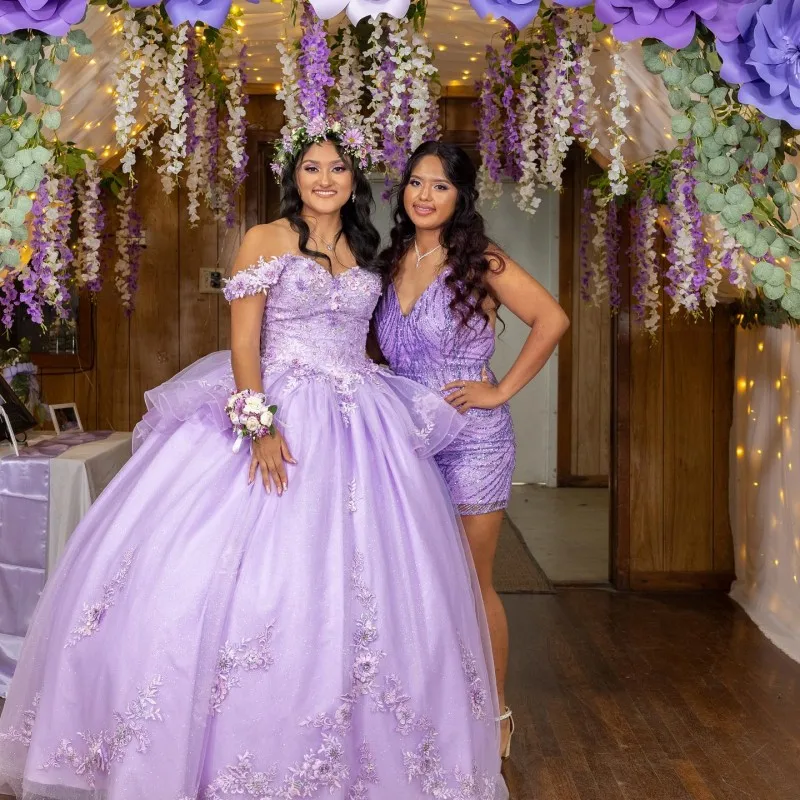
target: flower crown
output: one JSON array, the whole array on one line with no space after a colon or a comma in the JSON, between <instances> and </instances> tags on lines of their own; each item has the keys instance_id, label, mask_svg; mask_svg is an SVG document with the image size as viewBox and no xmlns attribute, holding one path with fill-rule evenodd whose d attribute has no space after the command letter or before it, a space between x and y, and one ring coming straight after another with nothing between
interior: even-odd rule
<instances>
[{"instance_id":1,"label":"flower crown","mask_svg":"<svg viewBox=\"0 0 800 800\"><path fill-rule=\"evenodd\" d=\"M278 142L272 168L279 176L285 167L308 145L321 143L327 140L333 140L340 148L345 153L365 171L371 167L373 155L372 150L362 130L354 126L345 128L340 121L318 116L307 124L299 126L289 132Z\"/></svg>"}]
</instances>

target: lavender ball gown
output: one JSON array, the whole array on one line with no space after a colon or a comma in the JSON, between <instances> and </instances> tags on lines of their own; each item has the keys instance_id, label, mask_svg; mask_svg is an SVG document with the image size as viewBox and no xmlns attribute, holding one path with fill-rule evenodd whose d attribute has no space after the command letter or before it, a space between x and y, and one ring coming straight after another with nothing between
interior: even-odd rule
<instances>
[{"instance_id":1,"label":"lavender ball gown","mask_svg":"<svg viewBox=\"0 0 800 800\"><path fill-rule=\"evenodd\" d=\"M230 299L270 289L262 331L264 386L299 465L289 468L289 490L281 498L247 482L248 448L233 454L231 429L222 409L233 384L229 353L208 355L147 395L148 412L134 434L137 452L81 523L36 610L0 723L0 790L34 800L283 800L315 797L342 800L502 800L508 796L499 772L495 687L482 609L467 551L444 485L432 457L458 435L461 420L433 392L373 365L364 355L369 320L380 293L380 278L357 267L334 278L303 256L283 255L235 275L225 290Z\"/></svg>"}]
</instances>

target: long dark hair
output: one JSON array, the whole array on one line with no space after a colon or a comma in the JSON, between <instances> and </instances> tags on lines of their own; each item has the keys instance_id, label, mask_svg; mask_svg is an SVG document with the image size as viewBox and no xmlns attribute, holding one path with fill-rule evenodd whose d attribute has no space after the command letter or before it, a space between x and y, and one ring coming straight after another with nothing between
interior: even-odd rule
<instances>
[{"instance_id":1,"label":"long dark hair","mask_svg":"<svg viewBox=\"0 0 800 800\"><path fill-rule=\"evenodd\" d=\"M353 174L353 197L349 198L341 210L342 229L336 240L344 236L359 266L370 271L376 271L376 256L380 243L380 235L370 219L374 204L370 185L362 169L340 146L336 139L330 138L341 158ZM296 179L296 170L312 144L303 147L284 167L281 178L281 198L280 215L288 220L292 228L299 236L299 252L312 258L324 258L333 269L329 255L308 248L311 229L301 215L303 205Z\"/></svg>"},{"instance_id":2,"label":"long dark hair","mask_svg":"<svg viewBox=\"0 0 800 800\"><path fill-rule=\"evenodd\" d=\"M402 259L411 246L415 236L415 227L404 207L404 194L413 173L421 159L427 156L437 156L442 163L446 177L458 191L454 213L442 229L440 241L447 254L450 271L445 280L453 295L450 306L460 317L463 324L467 325L473 316L479 316L488 325L489 317L482 305L488 296L498 302L485 283L486 272L499 272L506 266L499 247L486 236L484 219L477 210L476 169L466 152L456 145L428 140L418 147L407 162L401 181L393 190L393 212L394 226L391 232L391 243L379 256L379 267L386 286L395 277Z\"/></svg>"}]
</instances>

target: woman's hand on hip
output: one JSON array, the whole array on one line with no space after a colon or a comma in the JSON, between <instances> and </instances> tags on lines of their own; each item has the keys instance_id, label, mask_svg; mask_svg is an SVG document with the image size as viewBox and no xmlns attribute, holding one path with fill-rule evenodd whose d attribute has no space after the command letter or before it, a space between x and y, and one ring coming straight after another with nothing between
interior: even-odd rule
<instances>
[{"instance_id":1,"label":"woman's hand on hip","mask_svg":"<svg viewBox=\"0 0 800 800\"><path fill-rule=\"evenodd\" d=\"M445 398L448 403L462 414L472 408L494 409L506 402L499 387L490 381L487 373L484 368L481 381L459 380L449 383L443 387L443 391L450 393Z\"/></svg>"}]
</instances>

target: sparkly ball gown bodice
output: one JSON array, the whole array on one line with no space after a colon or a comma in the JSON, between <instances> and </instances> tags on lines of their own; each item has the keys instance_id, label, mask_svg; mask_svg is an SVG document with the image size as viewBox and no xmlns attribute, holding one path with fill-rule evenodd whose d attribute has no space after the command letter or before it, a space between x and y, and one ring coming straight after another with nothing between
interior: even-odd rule
<instances>
[{"instance_id":1,"label":"sparkly ball gown bodice","mask_svg":"<svg viewBox=\"0 0 800 800\"><path fill-rule=\"evenodd\" d=\"M33 800L281 800L305 796L343 800L504 800L508 795L499 773L497 714L490 650L468 550L432 456L454 441L462 421L434 392L374 365L365 355L366 332L380 289L379 277L358 267L333 277L308 257L287 255L259 263L233 277L226 288L228 299L268 292L260 343L264 389L298 464L288 465L289 489L281 498L248 481L249 453L232 453L233 436L223 408L234 385L229 352L208 355L146 395L148 411L134 433L136 453L80 523L34 614L0 724L0 790Z\"/></svg>"}]
</instances>

